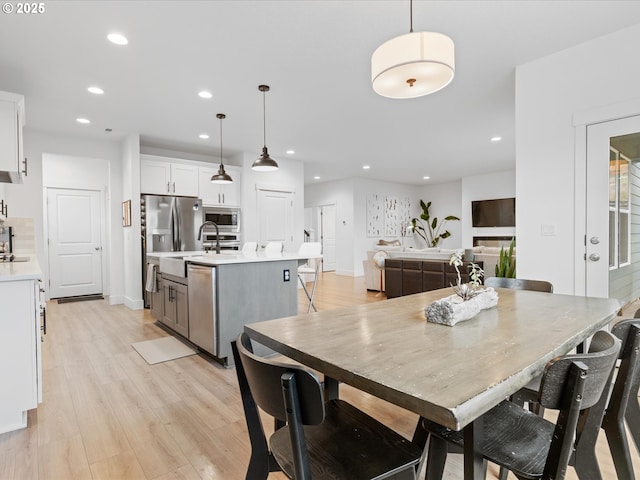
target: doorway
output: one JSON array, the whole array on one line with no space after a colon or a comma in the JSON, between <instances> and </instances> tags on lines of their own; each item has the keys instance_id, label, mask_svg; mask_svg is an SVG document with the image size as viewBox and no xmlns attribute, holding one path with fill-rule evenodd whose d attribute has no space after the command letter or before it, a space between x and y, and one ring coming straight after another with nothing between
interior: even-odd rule
<instances>
[{"instance_id":1,"label":"doorway","mask_svg":"<svg viewBox=\"0 0 640 480\"><path fill-rule=\"evenodd\" d=\"M282 242L284 246L284 251L291 252L295 252L293 241L294 235L293 191L280 191L264 189L258 189L257 194L257 210L260 228L259 231L259 244L261 248L265 248L268 242Z\"/></svg>"},{"instance_id":2,"label":"doorway","mask_svg":"<svg viewBox=\"0 0 640 480\"><path fill-rule=\"evenodd\" d=\"M586 208L585 231L585 292L587 296L619 298L624 301L630 301L640 297L640 244L640 179L640 115L587 126Z\"/></svg>"},{"instance_id":3,"label":"doorway","mask_svg":"<svg viewBox=\"0 0 640 480\"><path fill-rule=\"evenodd\" d=\"M324 205L319 207L319 219L320 241L322 245L323 260L322 265L322 272L335 271L336 269L336 204L331 204L329 205Z\"/></svg>"},{"instance_id":4,"label":"doorway","mask_svg":"<svg viewBox=\"0 0 640 480\"><path fill-rule=\"evenodd\" d=\"M48 255L49 263L49 298L71 297L103 294L102 278L102 249L101 232L102 224L100 198L102 192L94 190L84 190L47 188Z\"/></svg>"}]
</instances>

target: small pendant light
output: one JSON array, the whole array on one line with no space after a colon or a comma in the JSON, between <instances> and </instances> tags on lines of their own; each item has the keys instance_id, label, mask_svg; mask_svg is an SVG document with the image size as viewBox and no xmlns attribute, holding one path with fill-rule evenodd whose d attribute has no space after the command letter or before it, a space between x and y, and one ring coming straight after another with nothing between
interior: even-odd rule
<instances>
[{"instance_id":1,"label":"small pendant light","mask_svg":"<svg viewBox=\"0 0 640 480\"><path fill-rule=\"evenodd\" d=\"M215 116L220 120L220 164L219 168L218 173L211 177L211 183L220 184L229 184L233 182L232 178L227 174L224 168L222 154L222 120L227 117L225 114L219 113Z\"/></svg>"},{"instance_id":2,"label":"small pendant light","mask_svg":"<svg viewBox=\"0 0 640 480\"><path fill-rule=\"evenodd\" d=\"M269 157L268 151L266 145L266 109L265 92L269 91L270 87L266 85L259 85L258 89L263 93L263 128L264 142L261 156L253 163L251 168L256 171L266 172L278 170L278 165L275 160Z\"/></svg>"}]
</instances>

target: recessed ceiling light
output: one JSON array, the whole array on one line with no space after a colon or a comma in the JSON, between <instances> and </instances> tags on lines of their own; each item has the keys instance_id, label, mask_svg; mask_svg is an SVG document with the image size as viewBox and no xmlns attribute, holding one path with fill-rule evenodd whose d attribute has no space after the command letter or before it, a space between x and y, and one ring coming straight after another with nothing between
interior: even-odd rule
<instances>
[{"instance_id":1,"label":"recessed ceiling light","mask_svg":"<svg viewBox=\"0 0 640 480\"><path fill-rule=\"evenodd\" d=\"M318 176L315 176L313 178L316 180L318 180L322 177Z\"/></svg>"},{"instance_id":2,"label":"recessed ceiling light","mask_svg":"<svg viewBox=\"0 0 640 480\"><path fill-rule=\"evenodd\" d=\"M496 137L492 137L491 140L493 142L497 142L502 140L502 137L498 136L494 136Z\"/></svg>"},{"instance_id":3,"label":"recessed ceiling light","mask_svg":"<svg viewBox=\"0 0 640 480\"><path fill-rule=\"evenodd\" d=\"M197 94L202 98L207 99L211 99L213 95L212 94L211 92L207 91L201 91Z\"/></svg>"},{"instance_id":4,"label":"recessed ceiling light","mask_svg":"<svg viewBox=\"0 0 640 480\"><path fill-rule=\"evenodd\" d=\"M207 134L203 133L204 134L200 134L199 137L201 139L208 139L211 137Z\"/></svg>"},{"instance_id":5,"label":"recessed ceiling light","mask_svg":"<svg viewBox=\"0 0 640 480\"><path fill-rule=\"evenodd\" d=\"M127 45L128 43L128 39L123 35L119 33L112 33L107 36L108 40L117 45Z\"/></svg>"},{"instance_id":6,"label":"recessed ceiling light","mask_svg":"<svg viewBox=\"0 0 640 480\"><path fill-rule=\"evenodd\" d=\"M423 176L424 181L425 180L429 180L430 178L430 176Z\"/></svg>"},{"instance_id":7,"label":"recessed ceiling light","mask_svg":"<svg viewBox=\"0 0 640 480\"><path fill-rule=\"evenodd\" d=\"M362 168L366 170L370 169L370 166L368 165L364 165Z\"/></svg>"},{"instance_id":8,"label":"recessed ceiling light","mask_svg":"<svg viewBox=\"0 0 640 480\"><path fill-rule=\"evenodd\" d=\"M288 150L287 149L286 154L292 155L295 154L295 151L293 150Z\"/></svg>"},{"instance_id":9,"label":"recessed ceiling light","mask_svg":"<svg viewBox=\"0 0 640 480\"><path fill-rule=\"evenodd\" d=\"M91 123L89 119L83 118L78 118L75 120L79 123L84 124L89 124Z\"/></svg>"},{"instance_id":10,"label":"recessed ceiling light","mask_svg":"<svg viewBox=\"0 0 640 480\"><path fill-rule=\"evenodd\" d=\"M95 86L89 86L87 90L91 93L93 94L100 95L104 94L104 90L99 87Z\"/></svg>"}]
</instances>

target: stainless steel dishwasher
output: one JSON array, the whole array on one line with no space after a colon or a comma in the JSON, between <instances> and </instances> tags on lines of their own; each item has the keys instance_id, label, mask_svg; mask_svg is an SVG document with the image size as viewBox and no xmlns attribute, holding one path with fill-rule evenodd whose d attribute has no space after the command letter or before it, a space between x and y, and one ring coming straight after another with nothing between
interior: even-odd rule
<instances>
[{"instance_id":1,"label":"stainless steel dishwasher","mask_svg":"<svg viewBox=\"0 0 640 480\"><path fill-rule=\"evenodd\" d=\"M189 340L204 350L216 356L218 355L217 297L216 267L188 264L187 270L188 286L189 332Z\"/></svg>"}]
</instances>

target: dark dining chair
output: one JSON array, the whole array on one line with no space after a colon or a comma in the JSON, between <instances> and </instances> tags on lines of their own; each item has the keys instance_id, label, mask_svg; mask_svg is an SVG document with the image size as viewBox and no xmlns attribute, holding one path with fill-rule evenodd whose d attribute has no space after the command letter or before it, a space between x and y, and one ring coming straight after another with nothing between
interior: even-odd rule
<instances>
[{"instance_id":1,"label":"dark dining chair","mask_svg":"<svg viewBox=\"0 0 640 480\"><path fill-rule=\"evenodd\" d=\"M545 479L563 480L573 451L574 439L579 442L584 430L584 425L590 414L590 410L600 399L609 381L620 350L620 340L608 332L600 331L594 335L589 353L567 355L554 359L547 364L543 376L538 400L545 408L559 410L555 424L535 414L508 400L502 402L482 416L483 430L478 449L485 459L513 472L521 480ZM429 441L426 480L442 479L449 443L459 449L464 447L463 432L450 430L426 419L421 419L419 426L429 434Z\"/></svg>"},{"instance_id":2,"label":"dark dining chair","mask_svg":"<svg viewBox=\"0 0 640 480\"><path fill-rule=\"evenodd\" d=\"M312 372L299 365L277 362L254 354L249 337L244 332L231 344L251 445L251 456L246 476L247 480L266 479L271 471L281 471L289 478L297 480L343 479L347 480L392 478L401 479L415 479L418 466L422 458L423 449L350 404L339 399L325 400L320 382ZM278 426L267 442L257 407L276 419Z\"/></svg>"},{"instance_id":3,"label":"dark dining chair","mask_svg":"<svg viewBox=\"0 0 640 480\"><path fill-rule=\"evenodd\" d=\"M576 445L575 457L572 461L580 480L603 480L595 455L597 438L601 427L605 432L614 463L618 480L635 480L625 425L625 418L637 449L640 453L640 406L638 400L638 393L640 386L640 319L635 318L620 321L612 328L612 333L622 341L620 353L620 364L612 389L605 390L598 404L594 406L582 437Z\"/></svg>"},{"instance_id":4,"label":"dark dining chair","mask_svg":"<svg viewBox=\"0 0 640 480\"><path fill-rule=\"evenodd\" d=\"M541 280L535 280L501 277L486 277L483 285L495 288L507 288L521 290L539 291L540 292L553 293L553 286L550 282Z\"/></svg>"}]
</instances>

